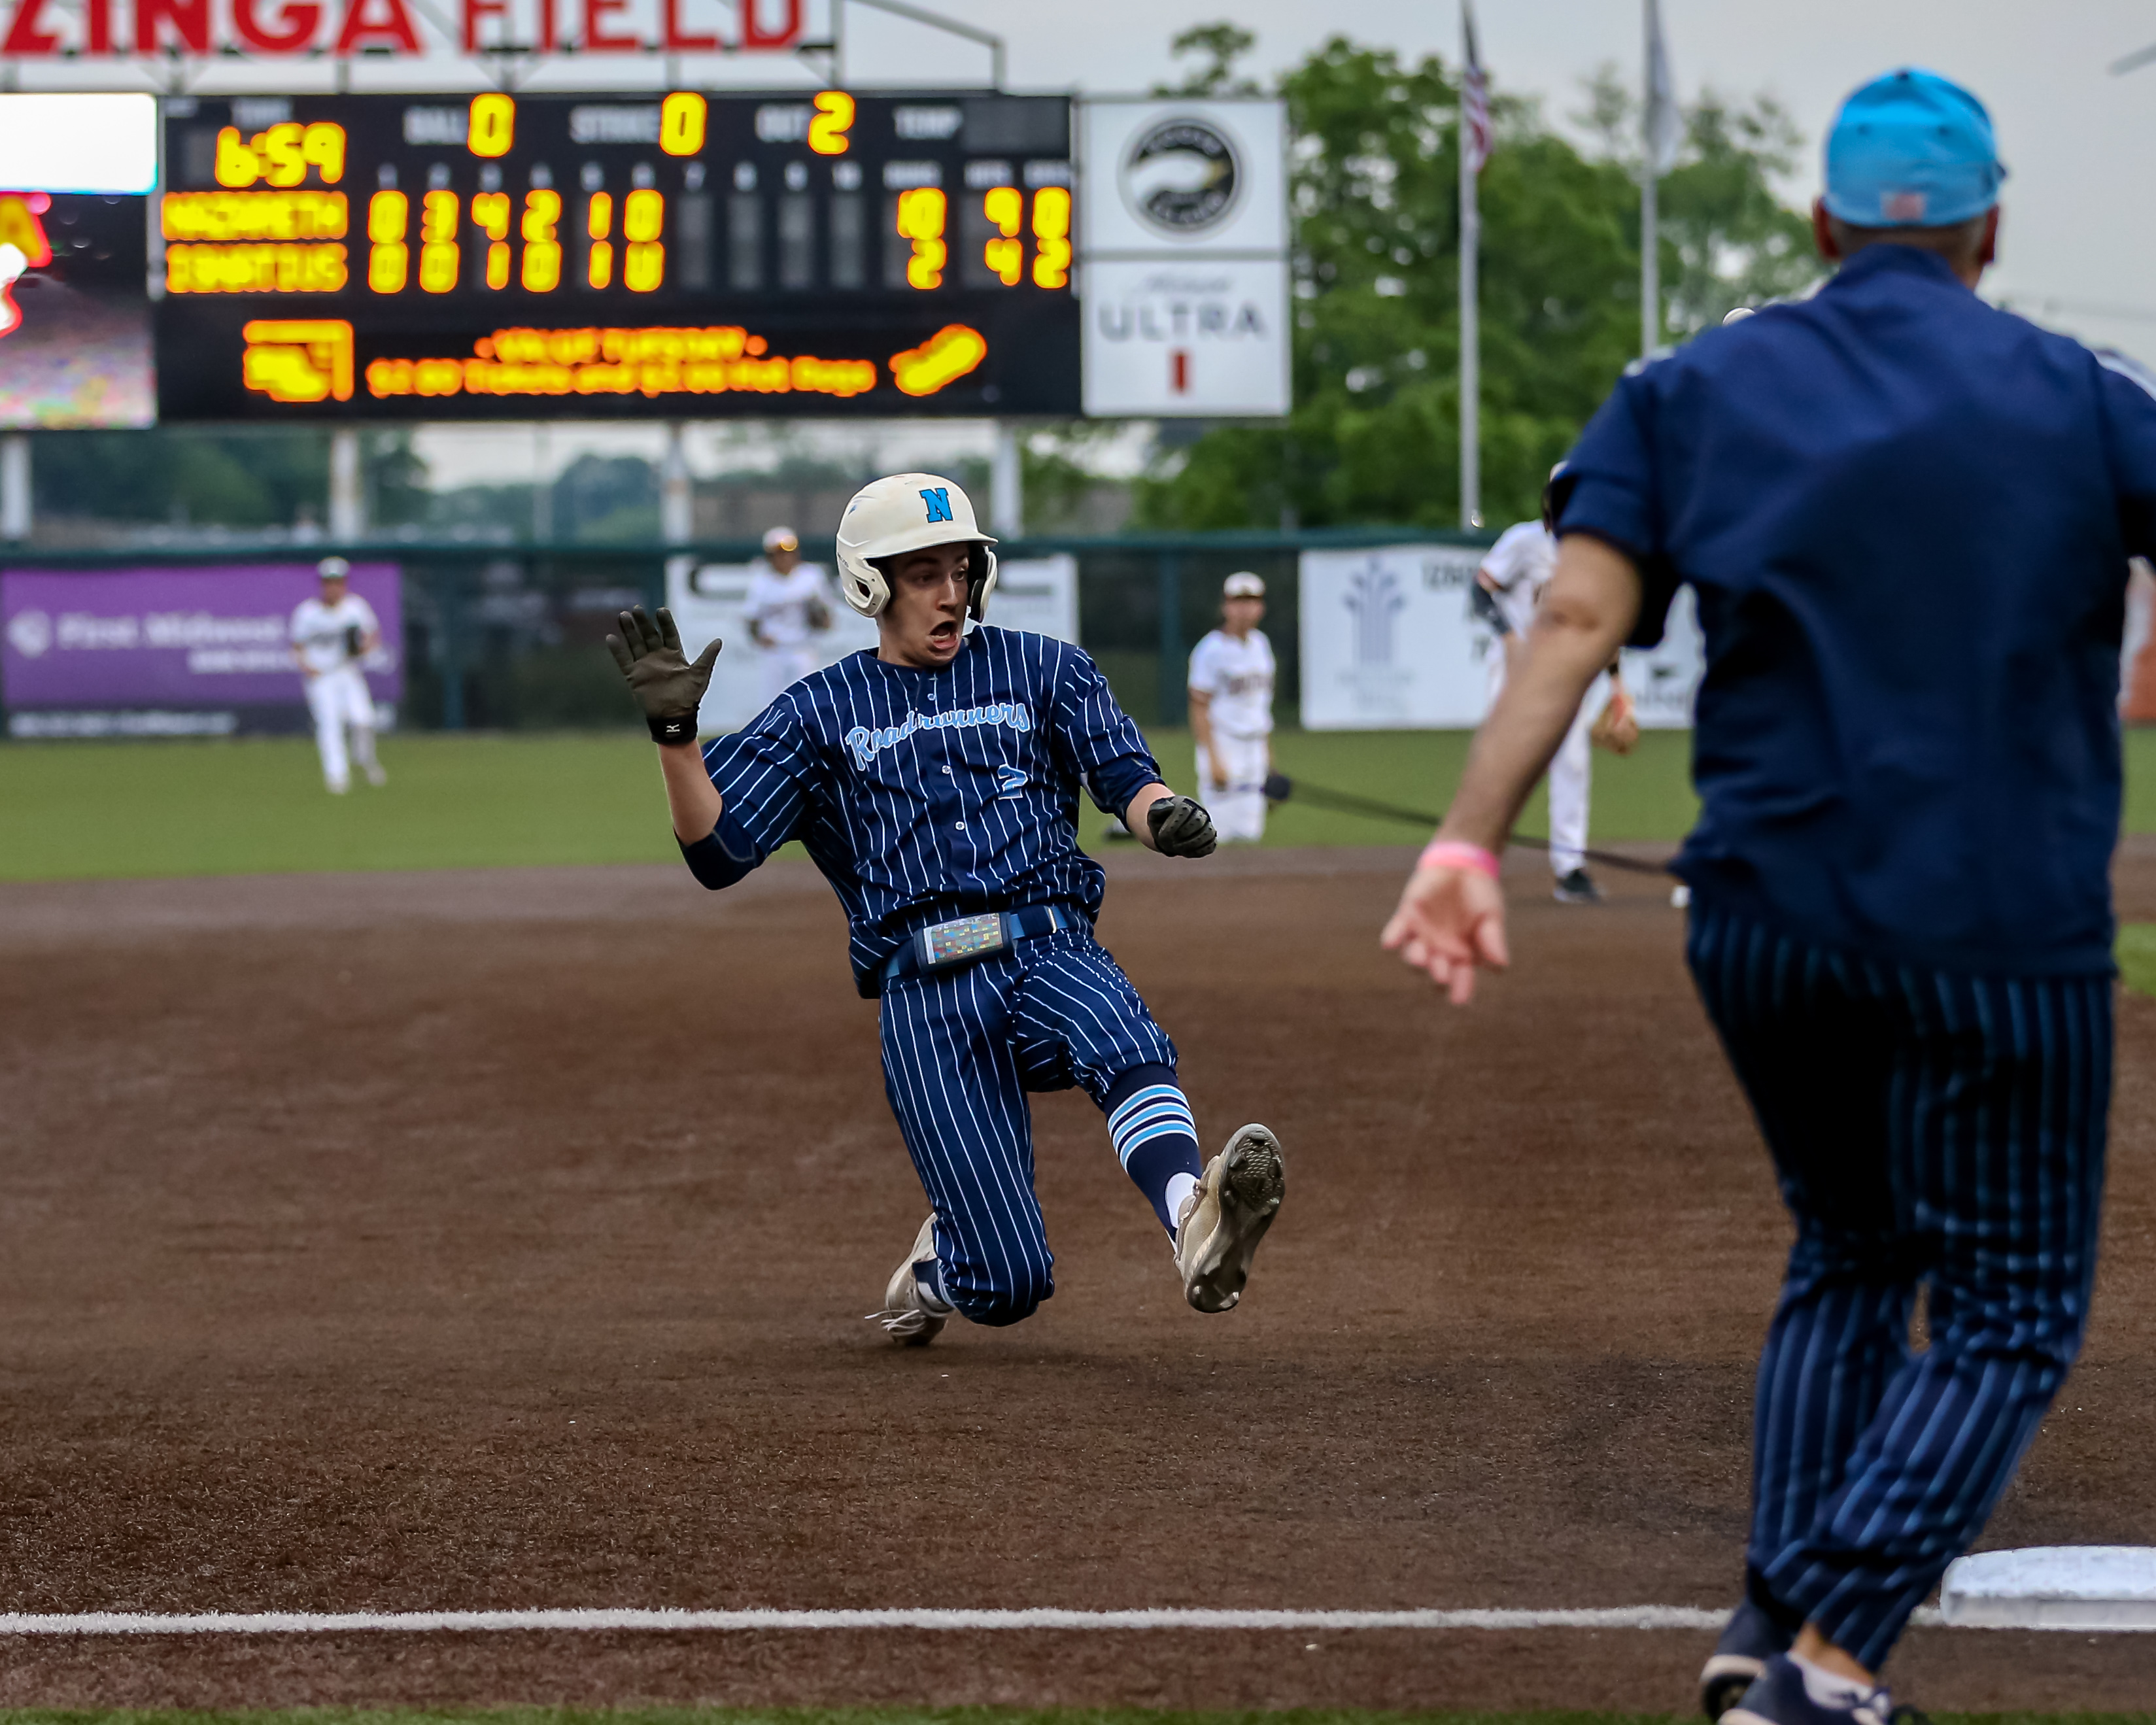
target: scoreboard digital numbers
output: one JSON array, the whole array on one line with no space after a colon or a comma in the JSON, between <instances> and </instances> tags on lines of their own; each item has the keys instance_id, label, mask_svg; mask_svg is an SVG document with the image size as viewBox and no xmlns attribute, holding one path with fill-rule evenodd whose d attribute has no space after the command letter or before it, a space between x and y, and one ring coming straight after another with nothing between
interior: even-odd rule
<instances>
[{"instance_id":1,"label":"scoreboard digital numbers","mask_svg":"<svg viewBox=\"0 0 2156 1725\"><path fill-rule=\"evenodd\" d=\"M1059 97L828 91L802 95L608 95L167 99L154 274L159 417L167 421L940 414L1076 414L1080 410L1080 323L1072 285L1074 236L1070 100Z\"/></svg>"}]
</instances>

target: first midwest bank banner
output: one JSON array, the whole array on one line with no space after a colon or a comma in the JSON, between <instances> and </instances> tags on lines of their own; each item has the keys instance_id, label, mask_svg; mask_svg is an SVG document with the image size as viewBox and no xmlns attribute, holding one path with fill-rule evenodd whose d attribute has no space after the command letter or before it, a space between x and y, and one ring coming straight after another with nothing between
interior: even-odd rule
<instances>
[{"instance_id":1,"label":"first midwest bank banner","mask_svg":"<svg viewBox=\"0 0 2156 1725\"><path fill-rule=\"evenodd\" d=\"M11 570L0 573L0 694L14 736L125 733L139 730L222 732L240 728L249 710L296 708L305 703L302 679L289 644L294 608L318 590L311 563L93 571ZM350 589L368 602L381 624L382 644L362 667L376 701L394 704L402 696L402 616L399 572L393 563L361 563L352 567ZM205 716L215 722L139 725L117 722L116 715L151 713ZM40 714L112 716L116 722L85 725L37 722Z\"/></svg>"}]
</instances>

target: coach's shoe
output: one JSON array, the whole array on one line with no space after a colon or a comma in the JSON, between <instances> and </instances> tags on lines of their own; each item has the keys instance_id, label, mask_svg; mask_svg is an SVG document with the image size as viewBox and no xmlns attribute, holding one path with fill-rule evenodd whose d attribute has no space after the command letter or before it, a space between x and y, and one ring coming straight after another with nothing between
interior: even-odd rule
<instances>
[{"instance_id":1,"label":"coach's shoe","mask_svg":"<svg viewBox=\"0 0 2156 1725\"><path fill-rule=\"evenodd\" d=\"M1762 1673L1722 1719L1722 1725L1928 1725L1922 1715L1912 1707L1896 1708L1884 1686L1830 1701L1816 1700L1807 1686L1804 1672L1787 1656L1778 1654L1768 1659Z\"/></svg>"},{"instance_id":2,"label":"coach's shoe","mask_svg":"<svg viewBox=\"0 0 2156 1725\"><path fill-rule=\"evenodd\" d=\"M1279 1142L1265 1126L1253 1124L1240 1128L1206 1167L1199 1183L1185 1201L1179 1216L1174 1250L1188 1304L1201 1312L1222 1312L1238 1304L1256 1248L1278 1213L1284 1193L1284 1167Z\"/></svg>"},{"instance_id":3,"label":"coach's shoe","mask_svg":"<svg viewBox=\"0 0 2156 1725\"><path fill-rule=\"evenodd\" d=\"M887 1286L885 1308L868 1315L868 1320L880 1322L889 1336L902 1346L926 1346L941 1332L953 1308L933 1299L921 1286L917 1273L918 1266L936 1263L935 1230L937 1219L932 1212L922 1225L908 1255L894 1271Z\"/></svg>"},{"instance_id":4,"label":"coach's shoe","mask_svg":"<svg viewBox=\"0 0 2156 1725\"><path fill-rule=\"evenodd\" d=\"M369 763L364 768L365 775L370 786L379 788L387 785L387 773L378 763Z\"/></svg>"},{"instance_id":5,"label":"coach's shoe","mask_svg":"<svg viewBox=\"0 0 2156 1725\"><path fill-rule=\"evenodd\" d=\"M1603 901L1604 893L1583 865L1557 879L1553 894L1557 902L1567 904L1597 904Z\"/></svg>"},{"instance_id":6,"label":"coach's shoe","mask_svg":"<svg viewBox=\"0 0 2156 1725\"><path fill-rule=\"evenodd\" d=\"M1772 1656L1787 1651L1794 1639L1748 1599L1732 1615L1700 1676L1700 1697L1702 1709L1709 1721L1720 1721L1760 1676Z\"/></svg>"}]
</instances>

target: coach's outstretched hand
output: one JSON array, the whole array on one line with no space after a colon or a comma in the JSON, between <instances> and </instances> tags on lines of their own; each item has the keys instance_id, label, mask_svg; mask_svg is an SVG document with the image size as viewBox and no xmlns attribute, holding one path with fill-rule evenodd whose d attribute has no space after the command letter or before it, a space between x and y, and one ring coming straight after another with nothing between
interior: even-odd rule
<instances>
[{"instance_id":1,"label":"coach's outstretched hand","mask_svg":"<svg viewBox=\"0 0 2156 1725\"><path fill-rule=\"evenodd\" d=\"M1477 968L1503 968L1510 963L1504 928L1504 902L1496 880L1470 868L1419 865L1411 873L1395 911L1382 932L1382 945L1446 989L1453 1004L1464 1005L1471 999Z\"/></svg>"},{"instance_id":2,"label":"coach's outstretched hand","mask_svg":"<svg viewBox=\"0 0 2156 1725\"><path fill-rule=\"evenodd\" d=\"M1216 849L1217 835L1209 811L1192 797L1172 794L1157 798L1147 809L1145 817L1155 849L1164 856L1203 858Z\"/></svg>"},{"instance_id":3,"label":"coach's outstretched hand","mask_svg":"<svg viewBox=\"0 0 2156 1725\"><path fill-rule=\"evenodd\" d=\"M641 606L618 614L621 633L606 636L608 646L644 715L654 741L662 744L694 743L697 736L697 713L723 643L714 639L694 663L686 659L677 628L668 608L660 608L655 624Z\"/></svg>"}]
</instances>

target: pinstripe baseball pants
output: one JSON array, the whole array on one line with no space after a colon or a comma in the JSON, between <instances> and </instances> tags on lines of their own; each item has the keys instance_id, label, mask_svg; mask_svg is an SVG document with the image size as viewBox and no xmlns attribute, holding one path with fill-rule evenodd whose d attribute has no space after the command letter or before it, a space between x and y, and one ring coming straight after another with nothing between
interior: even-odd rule
<instances>
[{"instance_id":1,"label":"pinstripe baseball pants","mask_svg":"<svg viewBox=\"0 0 2156 1725\"><path fill-rule=\"evenodd\" d=\"M1758 1116L1797 1235L1756 1378L1753 1524L1747 1556L1750 1596L1790 1628L1806 1619L1868 1668L1877 1670L1913 1610L1982 1530L2079 1350L2087 1320L2097 1243L2112 1053L2112 981L2108 976L1991 977L1927 970L1816 947L1710 906L1694 907L1686 953L1702 998ZM1928 1347L1912 1351L1909 1333L1918 1286L1928 1289Z\"/></svg>"},{"instance_id":2,"label":"pinstripe baseball pants","mask_svg":"<svg viewBox=\"0 0 2156 1725\"><path fill-rule=\"evenodd\" d=\"M898 978L886 987L880 1005L881 1046L888 1097L938 1224L937 1235L942 1293L973 1322L1012 1324L1029 1316L1052 1291L1052 1262L1033 1182L1034 1162L1028 1093L1081 1086L1103 1106L1117 1076L1141 1065L1174 1066L1176 1051L1114 959L1083 930L1066 930L1019 941L1012 951L953 972Z\"/></svg>"}]
</instances>

